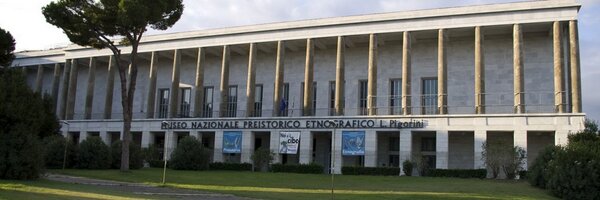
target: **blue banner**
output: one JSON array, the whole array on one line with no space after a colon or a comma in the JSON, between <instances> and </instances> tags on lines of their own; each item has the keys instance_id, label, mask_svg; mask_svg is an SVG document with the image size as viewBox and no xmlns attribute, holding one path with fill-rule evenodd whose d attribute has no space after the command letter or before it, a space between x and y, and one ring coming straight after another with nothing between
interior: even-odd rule
<instances>
[{"instance_id":1,"label":"blue banner","mask_svg":"<svg viewBox=\"0 0 600 200\"><path fill-rule=\"evenodd\" d=\"M225 131L223 135L223 150L222 148L223 153L241 153L242 137L242 132L240 131Z\"/></svg>"},{"instance_id":2,"label":"blue banner","mask_svg":"<svg viewBox=\"0 0 600 200\"><path fill-rule=\"evenodd\" d=\"M365 153L365 131L342 131L342 155L357 156L364 155Z\"/></svg>"}]
</instances>

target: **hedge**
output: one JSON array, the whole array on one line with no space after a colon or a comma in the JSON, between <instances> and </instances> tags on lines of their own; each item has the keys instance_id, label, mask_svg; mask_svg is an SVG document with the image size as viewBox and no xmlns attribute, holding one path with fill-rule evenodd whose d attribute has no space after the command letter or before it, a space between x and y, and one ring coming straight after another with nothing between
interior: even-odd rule
<instances>
[{"instance_id":1,"label":"hedge","mask_svg":"<svg viewBox=\"0 0 600 200\"><path fill-rule=\"evenodd\" d=\"M467 178L478 178L482 179L486 178L487 173L486 169L429 169L426 174L427 176L434 177L448 177Z\"/></svg>"},{"instance_id":2,"label":"hedge","mask_svg":"<svg viewBox=\"0 0 600 200\"><path fill-rule=\"evenodd\" d=\"M129 168L132 169L139 169L143 167L143 158L141 150L141 147L137 144L135 142L131 141L129 145ZM111 153L112 157L111 168L116 169L120 169L121 165L122 147L122 142L123 141L120 140L113 142L111 146Z\"/></svg>"},{"instance_id":3,"label":"hedge","mask_svg":"<svg viewBox=\"0 0 600 200\"><path fill-rule=\"evenodd\" d=\"M187 136L180 140L171 157L169 161L169 167L176 170L204 170L208 169L209 165L209 156L207 151L203 147L201 142L194 137L190 136Z\"/></svg>"},{"instance_id":4,"label":"hedge","mask_svg":"<svg viewBox=\"0 0 600 200\"><path fill-rule=\"evenodd\" d=\"M354 166L352 167L342 167L342 174L347 175L371 175L390 176L398 176L400 173L400 168L396 167L364 167Z\"/></svg>"},{"instance_id":5,"label":"hedge","mask_svg":"<svg viewBox=\"0 0 600 200\"><path fill-rule=\"evenodd\" d=\"M282 164L272 164L271 167L272 172L285 172L292 173L313 174L322 174L324 169L324 167L315 163L310 163L312 164L292 164L288 165Z\"/></svg>"},{"instance_id":6,"label":"hedge","mask_svg":"<svg viewBox=\"0 0 600 200\"><path fill-rule=\"evenodd\" d=\"M75 167L83 169L106 169L110 168L112 159L110 149L99 137L89 137L83 141L79 145L79 153L78 151Z\"/></svg>"},{"instance_id":7,"label":"hedge","mask_svg":"<svg viewBox=\"0 0 600 200\"><path fill-rule=\"evenodd\" d=\"M209 164L209 170L223 170L242 171L252 171L252 164L250 163L229 163L215 162Z\"/></svg>"}]
</instances>

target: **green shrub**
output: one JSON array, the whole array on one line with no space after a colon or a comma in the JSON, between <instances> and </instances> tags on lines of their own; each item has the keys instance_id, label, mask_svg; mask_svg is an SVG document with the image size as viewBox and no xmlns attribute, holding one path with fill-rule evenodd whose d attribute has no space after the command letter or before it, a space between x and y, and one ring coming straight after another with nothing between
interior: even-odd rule
<instances>
[{"instance_id":1,"label":"green shrub","mask_svg":"<svg viewBox=\"0 0 600 200\"><path fill-rule=\"evenodd\" d=\"M584 141L582 142L569 143L566 147L562 147L557 151L556 156L550 163L548 168L548 176L543 177L548 180L546 187L555 195L564 199L600 199L600 142L596 141Z\"/></svg>"},{"instance_id":2,"label":"green shrub","mask_svg":"<svg viewBox=\"0 0 600 200\"><path fill-rule=\"evenodd\" d=\"M274 154L270 149L261 147L255 151L251 157L253 161L254 166L255 170L256 170L264 172L268 170L268 167L274 159Z\"/></svg>"},{"instance_id":3,"label":"green shrub","mask_svg":"<svg viewBox=\"0 0 600 200\"><path fill-rule=\"evenodd\" d=\"M177 170L204 170L208 169L209 157L208 152L203 147L202 143L194 137L188 136L181 139L178 144L174 151L171 155L171 159L169 161L169 168Z\"/></svg>"},{"instance_id":4,"label":"green shrub","mask_svg":"<svg viewBox=\"0 0 600 200\"><path fill-rule=\"evenodd\" d=\"M542 188L546 188L547 179L545 178L551 176L548 173L548 168L551 161L556 157L556 153L561 149L556 146L548 146L542 151L540 153L532 164L529 169L527 178L530 184L537 187Z\"/></svg>"},{"instance_id":5,"label":"green shrub","mask_svg":"<svg viewBox=\"0 0 600 200\"><path fill-rule=\"evenodd\" d=\"M271 167L272 172L282 172L293 173L314 174L322 174L324 169L324 167L320 165L315 163L310 163L312 164L291 164L287 165L281 164L272 164Z\"/></svg>"},{"instance_id":6,"label":"green shrub","mask_svg":"<svg viewBox=\"0 0 600 200\"><path fill-rule=\"evenodd\" d=\"M152 144L148 146L150 147L144 148L143 147L142 152L144 160L148 163L150 167L163 167L164 163L163 159L164 155L163 154L157 146L153 144Z\"/></svg>"},{"instance_id":7,"label":"green shrub","mask_svg":"<svg viewBox=\"0 0 600 200\"><path fill-rule=\"evenodd\" d=\"M210 163L209 165L209 169L212 170L223 170L242 171L251 171L252 169L252 164L248 163L228 163L217 162L213 163Z\"/></svg>"},{"instance_id":8,"label":"green shrub","mask_svg":"<svg viewBox=\"0 0 600 200\"><path fill-rule=\"evenodd\" d=\"M518 172L522 170L522 166L526 158L526 152L524 148L516 146L507 149L506 155L505 159L502 164L502 168L505 173L507 179L515 179Z\"/></svg>"},{"instance_id":9,"label":"green shrub","mask_svg":"<svg viewBox=\"0 0 600 200\"><path fill-rule=\"evenodd\" d=\"M63 163L65 160L65 144L67 144L66 155L66 163L64 163L66 168L72 168L75 163L75 161L77 154L77 146L72 143L62 136L58 135L54 135L56 136L51 136L44 139L45 156L44 154L46 168L53 169L59 169L63 167Z\"/></svg>"},{"instance_id":10,"label":"green shrub","mask_svg":"<svg viewBox=\"0 0 600 200\"><path fill-rule=\"evenodd\" d=\"M138 145L133 142L130 142L129 149L129 168L132 169L139 169L143 167L143 159L141 149ZM121 163L122 141L118 140L111 145L111 149L112 161L111 167L114 169L120 169Z\"/></svg>"},{"instance_id":11,"label":"green shrub","mask_svg":"<svg viewBox=\"0 0 600 200\"><path fill-rule=\"evenodd\" d=\"M405 160L402 164L403 165L402 169L405 175L408 176L412 176L413 169L414 167L414 163L409 160Z\"/></svg>"},{"instance_id":12,"label":"green shrub","mask_svg":"<svg viewBox=\"0 0 600 200\"><path fill-rule=\"evenodd\" d=\"M106 169L110 168L111 164L111 155L109 147L98 137L89 137L81 142L79 146L79 151L77 156L76 163L75 167L83 169Z\"/></svg>"},{"instance_id":13,"label":"green shrub","mask_svg":"<svg viewBox=\"0 0 600 200\"><path fill-rule=\"evenodd\" d=\"M398 176L400 172L400 168L396 167L370 167L350 166L345 166L347 167L342 167L342 174L347 175L371 175L390 176Z\"/></svg>"},{"instance_id":14,"label":"green shrub","mask_svg":"<svg viewBox=\"0 0 600 200\"><path fill-rule=\"evenodd\" d=\"M434 177L448 177L467 178L479 178L481 179L486 178L487 173L487 169L429 169L427 173L426 172L427 176Z\"/></svg>"}]
</instances>

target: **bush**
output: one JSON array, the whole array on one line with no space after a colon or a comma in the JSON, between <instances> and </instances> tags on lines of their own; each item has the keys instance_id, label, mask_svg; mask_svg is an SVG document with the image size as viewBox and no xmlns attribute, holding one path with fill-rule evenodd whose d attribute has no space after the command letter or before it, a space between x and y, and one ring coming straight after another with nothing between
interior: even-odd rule
<instances>
[{"instance_id":1,"label":"bush","mask_svg":"<svg viewBox=\"0 0 600 200\"><path fill-rule=\"evenodd\" d=\"M76 163L76 168L87 169L106 169L110 168L111 164L111 156L109 147L98 137L89 137L81 142L79 146L79 152L77 156Z\"/></svg>"},{"instance_id":2,"label":"bush","mask_svg":"<svg viewBox=\"0 0 600 200\"><path fill-rule=\"evenodd\" d=\"M507 179L515 179L518 172L522 170L522 166L526 157L526 152L522 147L514 146L514 147L507 149L506 155L503 161L502 166L503 170L505 173Z\"/></svg>"},{"instance_id":3,"label":"bush","mask_svg":"<svg viewBox=\"0 0 600 200\"><path fill-rule=\"evenodd\" d=\"M148 146L150 147L144 148L142 149L142 153L144 161L148 162L149 166L152 167L163 167L164 165L163 154L158 147L153 144L152 144Z\"/></svg>"},{"instance_id":4,"label":"bush","mask_svg":"<svg viewBox=\"0 0 600 200\"><path fill-rule=\"evenodd\" d=\"M208 169L209 157L208 153L203 147L202 143L194 137L188 136L181 139L178 144L174 151L171 155L171 159L169 161L169 168L177 170L204 170Z\"/></svg>"},{"instance_id":5,"label":"bush","mask_svg":"<svg viewBox=\"0 0 600 200\"><path fill-rule=\"evenodd\" d=\"M132 169L139 169L143 167L143 159L141 149L138 145L133 142L131 142L129 146L129 168ZM120 169L121 163L122 141L121 140L114 142L111 146L112 163L111 166L114 169Z\"/></svg>"},{"instance_id":6,"label":"bush","mask_svg":"<svg viewBox=\"0 0 600 200\"><path fill-rule=\"evenodd\" d=\"M427 176L434 177L448 177L467 178L479 178L481 179L486 178L487 173L487 169L429 169L427 173Z\"/></svg>"},{"instance_id":7,"label":"bush","mask_svg":"<svg viewBox=\"0 0 600 200\"><path fill-rule=\"evenodd\" d=\"M270 149L261 147L255 151L251 157L253 161L254 166L255 170L259 169L257 170L264 172L268 170L268 167L274 159L274 154Z\"/></svg>"},{"instance_id":8,"label":"bush","mask_svg":"<svg viewBox=\"0 0 600 200\"><path fill-rule=\"evenodd\" d=\"M371 175L392 176L398 176L400 172L400 168L396 167L362 167L358 166L356 167L352 167L346 166L348 167L342 167L342 174L347 175Z\"/></svg>"},{"instance_id":9,"label":"bush","mask_svg":"<svg viewBox=\"0 0 600 200\"><path fill-rule=\"evenodd\" d=\"M322 174L324 169L324 167L320 165L315 163L310 163L312 164L293 164L289 165L279 164L272 164L271 167L272 172L282 172L292 173L313 174Z\"/></svg>"},{"instance_id":10,"label":"bush","mask_svg":"<svg viewBox=\"0 0 600 200\"><path fill-rule=\"evenodd\" d=\"M66 159L66 163L64 163L66 168L73 168L77 154L77 146L71 142L66 140L63 136L57 135L56 136L52 136L44 139L45 156L44 154L46 168L53 169L59 169L63 167L64 158L65 154L65 144L67 144Z\"/></svg>"},{"instance_id":11,"label":"bush","mask_svg":"<svg viewBox=\"0 0 600 200\"><path fill-rule=\"evenodd\" d=\"M413 169L414 167L414 163L409 160L405 160L402 164L403 167L402 168L403 171L406 176L412 176Z\"/></svg>"},{"instance_id":12,"label":"bush","mask_svg":"<svg viewBox=\"0 0 600 200\"><path fill-rule=\"evenodd\" d=\"M531 166L530 166L527 179L531 185L541 188L546 188L547 181L546 177L549 177L548 170L550 162L555 158L556 154L560 149L556 146L548 146L542 151L540 153Z\"/></svg>"},{"instance_id":13,"label":"bush","mask_svg":"<svg viewBox=\"0 0 600 200\"><path fill-rule=\"evenodd\" d=\"M209 169L212 170L223 170L242 171L251 171L252 169L252 164L248 163L228 163L217 162L213 163L210 163L209 165Z\"/></svg>"}]
</instances>

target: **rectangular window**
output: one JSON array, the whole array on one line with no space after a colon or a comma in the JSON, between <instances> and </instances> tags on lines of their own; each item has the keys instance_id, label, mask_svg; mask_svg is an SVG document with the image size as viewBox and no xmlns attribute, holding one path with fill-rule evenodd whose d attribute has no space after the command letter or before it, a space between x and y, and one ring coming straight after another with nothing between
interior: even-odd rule
<instances>
[{"instance_id":1,"label":"rectangular window","mask_svg":"<svg viewBox=\"0 0 600 200\"><path fill-rule=\"evenodd\" d=\"M421 151L426 152L435 152L436 150L436 138L432 137L422 137L421 140Z\"/></svg>"},{"instance_id":2,"label":"rectangular window","mask_svg":"<svg viewBox=\"0 0 600 200\"><path fill-rule=\"evenodd\" d=\"M235 85L231 86L229 86L229 89L226 109L225 113L225 117L236 117L237 105L237 86Z\"/></svg>"},{"instance_id":3,"label":"rectangular window","mask_svg":"<svg viewBox=\"0 0 600 200\"><path fill-rule=\"evenodd\" d=\"M180 117L190 117L191 96L191 88L182 88L180 89L181 91L180 108Z\"/></svg>"},{"instance_id":4,"label":"rectangular window","mask_svg":"<svg viewBox=\"0 0 600 200\"><path fill-rule=\"evenodd\" d=\"M317 93L317 82L313 82L313 87L312 110L308 112L310 113L307 115L314 115L316 111ZM304 93L304 82L302 82L301 85L301 106L303 109ZM303 110L302 108L301 110Z\"/></svg>"},{"instance_id":5,"label":"rectangular window","mask_svg":"<svg viewBox=\"0 0 600 200\"><path fill-rule=\"evenodd\" d=\"M367 113L367 97L368 93L367 86L367 80L359 80L359 103L359 109L358 114L361 115L366 115Z\"/></svg>"},{"instance_id":6,"label":"rectangular window","mask_svg":"<svg viewBox=\"0 0 600 200\"><path fill-rule=\"evenodd\" d=\"M399 151L399 138L397 137L390 137L389 140L389 151Z\"/></svg>"},{"instance_id":7,"label":"rectangular window","mask_svg":"<svg viewBox=\"0 0 600 200\"><path fill-rule=\"evenodd\" d=\"M329 84L329 94L330 98L329 107L329 114L330 116L334 116L335 114L335 100L336 86L336 82L334 81L330 81Z\"/></svg>"},{"instance_id":8,"label":"rectangular window","mask_svg":"<svg viewBox=\"0 0 600 200\"><path fill-rule=\"evenodd\" d=\"M402 114L401 107L403 106L401 105L402 99L402 84L401 79L392 79L390 82L390 114L393 115L397 115Z\"/></svg>"},{"instance_id":9,"label":"rectangular window","mask_svg":"<svg viewBox=\"0 0 600 200\"><path fill-rule=\"evenodd\" d=\"M263 85L258 84L258 85L255 86L255 93L254 108L254 112L251 116L258 117L262 116L262 112L263 94Z\"/></svg>"},{"instance_id":10,"label":"rectangular window","mask_svg":"<svg viewBox=\"0 0 600 200\"><path fill-rule=\"evenodd\" d=\"M279 116L288 116L289 107L291 106L289 100L289 83L284 83L283 85L281 97L284 101L286 105L283 106L283 109L279 108L277 109L280 109L279 112L280 113Z\"/></svg>"},{"instance_id":11,"label":"rectangular window","mask_svg":"<svg viewBox=\"0 0 600 200\"><path fill-rule=\"evenodd\" d=\"M204 87L204 107L202 117L209 118L213 117L212 116L213 110L213 94L214 88L211 86L206 86L208 87Z\"/></svg>"},{"instance_id":12,"label":"rectangular window","mask_svg":"<svg viewBox=\"0 0 600 200\"><path fill-rule=\"evenodd\" d=\"M437 114L437 78L424 78L422 81L422 93L421 102L422 110L422 114Z\"/></svg>"},{"instance_id":13,"label":"rectangular window","mask_svg":"<svg viewBox=\"0 0 600 200\"><path fill-rule=\"evenodd\" d=\"M159 89L159 93L158 110L158 117L161 118L167 118L168 116L169 102L170 90L168 89Z\"/></svg>"}]
</instances>

